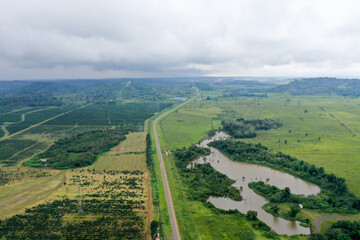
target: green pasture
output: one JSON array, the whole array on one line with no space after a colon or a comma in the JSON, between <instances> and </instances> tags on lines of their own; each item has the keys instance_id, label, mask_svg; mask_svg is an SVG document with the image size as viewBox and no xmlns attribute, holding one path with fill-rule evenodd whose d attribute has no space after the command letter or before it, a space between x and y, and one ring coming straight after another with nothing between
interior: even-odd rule
<instances>
[{"instance_id":1,"label":"green pasture","mask_svg":"<svg viewBox=\"0 0 360 240\"><path fill-rule=\"evenodd\" d=\"M360 141L360 137L353 133L349 128L357 132L360 127L360 99L353 99L334 96L290 96L274 94L266 98L219 98L196 100L164 118L160 122L158 129L163 150L172 150L196 143L200 140L207 137L207 133L211 128L218 129L221 125L221 119L235 119L241 117L248 119L262 119L267 118L280 119L283 123L283 127L266 131L258 131L256 139L241 139L244 141L259 142L269 147L275 151L281 151L313 164L324 167L328 173L333 173L346 179L348 186L355 194L360 195ZM165 162L181 235L193 239L216 239L225 239L229 236L220 236L220 232L229 232L230 236L235 236L236 230L232 231L226 228L233 223L238 224L238 228L246 228L246 224L234 219L231 215L227 216L231 221L224 219L226 216L215 214L209 209L199 203L189 201L186 196L187 192L182 186L176 169L171 157ZM218 96L213 92L212 97ZM256 238L261 240L261 235Z\"/></svg>"},{"instance_id":2,"label":"green pasture","mask_svg":"<svg viewBox=\"0 0 360 240\"><path fill-rule=\"evenodd\" d=\"M302 96L296 97L280 95L274 95L267 98L246 99L238 98L220 98L216 100L205 100L197 101L187 105L167 117L161 123L168 149L174 149L192 144L207 136L207 131L213 128L218 129L221 119L235 119L241 117L248 119L261 119L268 118L279 119L284 123L281 128L258 132L257 137L253 139L243 139L243 141L259 142L269 147L275 151L281 151L320 167L324 167L328 173L334 173L346 179L348 186L355 194L360 195L360 142L360 137L349 130L339 119L343 120L347 125L355 131L360 128L360 99L343 98L336 96Z\"/></svg>"},{"instance_id":3,"label":"green pasture","mask_svg":"<svg viewBox=\"0 0 360 240\"><path fill-rule=\"evenodd\" d=\"M341 122L335 116L340 115L337 110L342 110L342 120L345 121L352 118L345 116L352 116L353 122L349 121L347 124L351 127L360 125L360 121L355 122L356 116L360 119L360 110L354 110L359 103L359 99L346 99L334 96L332 97L291 97L289 103L288 98L281 97L261 99L247 114L246 119L267 118L275 118L280 119L283 123L283 127L266 131L259 131L257 137L245 141L259 142L277 151L281 151L294 156L300 159L325 169L329 173L333 173L346 179L348 186L355 194L360 195L360 136L356 135L352 132Z\"/></svg>"}]
</instances>

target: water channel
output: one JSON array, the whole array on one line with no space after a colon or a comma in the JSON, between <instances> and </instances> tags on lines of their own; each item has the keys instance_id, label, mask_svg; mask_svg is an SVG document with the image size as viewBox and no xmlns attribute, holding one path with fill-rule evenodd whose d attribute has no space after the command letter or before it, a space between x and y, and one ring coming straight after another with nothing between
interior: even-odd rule
<instances>
[{"instance_id":1,"label":"water channel","mask_svg":"<svg viewBox=\"0 0 360 240\"><path fill-rule=\"evenodd\" d=\"M227 157L218 150L214 148L210 147L212 153L206 157L202 157L192 162L191 165L209 163L218 171L226 175L231 179L235 180L233 186L238 188L242 187L241 194L244 200L240 201L235 201L225 197L211 197L207 200L218 208L227 210L232 209L238 209L240 212L245 213L249 210L254 210L258 212L258 219L264 222L276 232L280 234L294 235L299 234L310 234L310 229L299 225L301 223L297 221L290 221L271 215L261 208L267 201L266 199L256 193L248 187L248 182L259 181L263 181L268 184L276 186L281 189L289 187L294 194L302 194L306 196L311 195L315 195L320 192L320 188L316 185L284 172L267 167L259 165L233 161ZM198 145L205 148L209 148L208 144L213 141L224 139L230 136L222 132L218 132L216 135L209 139L203 141Z\"/></svg>"}]
</instances>

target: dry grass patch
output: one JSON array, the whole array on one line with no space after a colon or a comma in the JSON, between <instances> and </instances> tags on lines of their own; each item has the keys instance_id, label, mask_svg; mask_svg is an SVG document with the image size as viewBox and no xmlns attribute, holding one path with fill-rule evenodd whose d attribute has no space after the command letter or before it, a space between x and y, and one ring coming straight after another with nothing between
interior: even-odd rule
<instances>
[{"instance_id":1,"label":"dry grass patch","mask_svg":"<svg viewBox=\"0 0 360 240\"><path fill-rule=\"evenodd\" d=\"M110 152L111 155L115 155L125 153L144 152L145 152L146 148L146 133L144 132L133 132L135 133L131 133L126 136L126 140L120 143L117 147L113 148Z\"/></svg>"},{"instance_id":2,"label":"dry grass patch","mask_svg":"<svg viewBox=\"0 0 360 240\"><path fill-rule=\"evenodd\" d=\"M20 177L23 173L23 179L16 178L11 182L4 186L0 186L0 215L2 219L25 211L25 208L35 205L55 192L58 188L62 186L64 177L59 170L55 174L50 176L48 175L43 175L46 177L34 177L35 175L28 176L29 173L25 170L21 169L19 171Z\"/></svg>"},{"instance_id":3,"label":"dry grass patch","mask_svg":"<svg viewBox=\"0 0 360 240\"><path fill-rule=\"evenodd\" d=\"M90 169L94 168L96 170L141 170L145 171L147 167L146 168L146 163L145 154L127 154L123 155L116 156L112 155L104 155L99 158L94 164L88 167Z\"/></svg>"}]
</instances>

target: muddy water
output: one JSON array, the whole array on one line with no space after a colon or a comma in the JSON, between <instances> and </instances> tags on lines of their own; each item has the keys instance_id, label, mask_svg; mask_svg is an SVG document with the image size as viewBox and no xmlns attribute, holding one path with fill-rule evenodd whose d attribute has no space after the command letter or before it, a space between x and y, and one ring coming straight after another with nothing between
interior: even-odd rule
<instances>
[{"instance_id":1,"label":"muddy water","mask_svg":"<svg viewBox=\"0 0 360 240\"><path fill-rule=\"evenodd\" d=\"M298 221L290 221L276 217L264 211L261 207L267 202L266 199L256 193L248 187L248 182L259 181L263 181L268 184L277 186L282 189L288 186L293 194L314 195L320 192L320 188L316 185L308 182L284 172L280 171L264 166L240 162L236 162L231 160L215 148L210 147L212 153L206 157L202 157L194 161L191 165L209 163L218 171L226 175L235 181L234 186L240 190L242 186L241 194L243 197L243 201L235 201L225 197L210 197L208 200L218 208L227 210L232 209L238 209L240 212L245 213L249 210L254 210L258 212L258 218L264 222L279 234L295 235L298 234L310 234L310 229L300 226ZM220 132L210 139L202 141L199 145L202 147L208 147L207 144L215 140L225 139L229 136L224 133Z\"/></svg>"}]
</instances>

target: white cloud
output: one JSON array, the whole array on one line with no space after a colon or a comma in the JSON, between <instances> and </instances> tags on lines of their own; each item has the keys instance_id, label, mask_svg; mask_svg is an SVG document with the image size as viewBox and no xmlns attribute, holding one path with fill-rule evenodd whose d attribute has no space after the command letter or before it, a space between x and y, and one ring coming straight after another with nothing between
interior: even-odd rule
<instances>
[{"instance_id":1,"label":"white cloud","mask_svg":"<svg viewBox=\"0 0 360 240\"><path fill-rule=\"evenodd\" d=\"M360 76L360 26L360 1L310 0L295 1L273 0L235 0L231 1L199 0L134 0L130 1L114 0L99 1L91 0L9 0L0 1L0 79L108 77L141 76L210 75L336 75L340 76L349 75Z\"/></svg>"}]
</instances>

